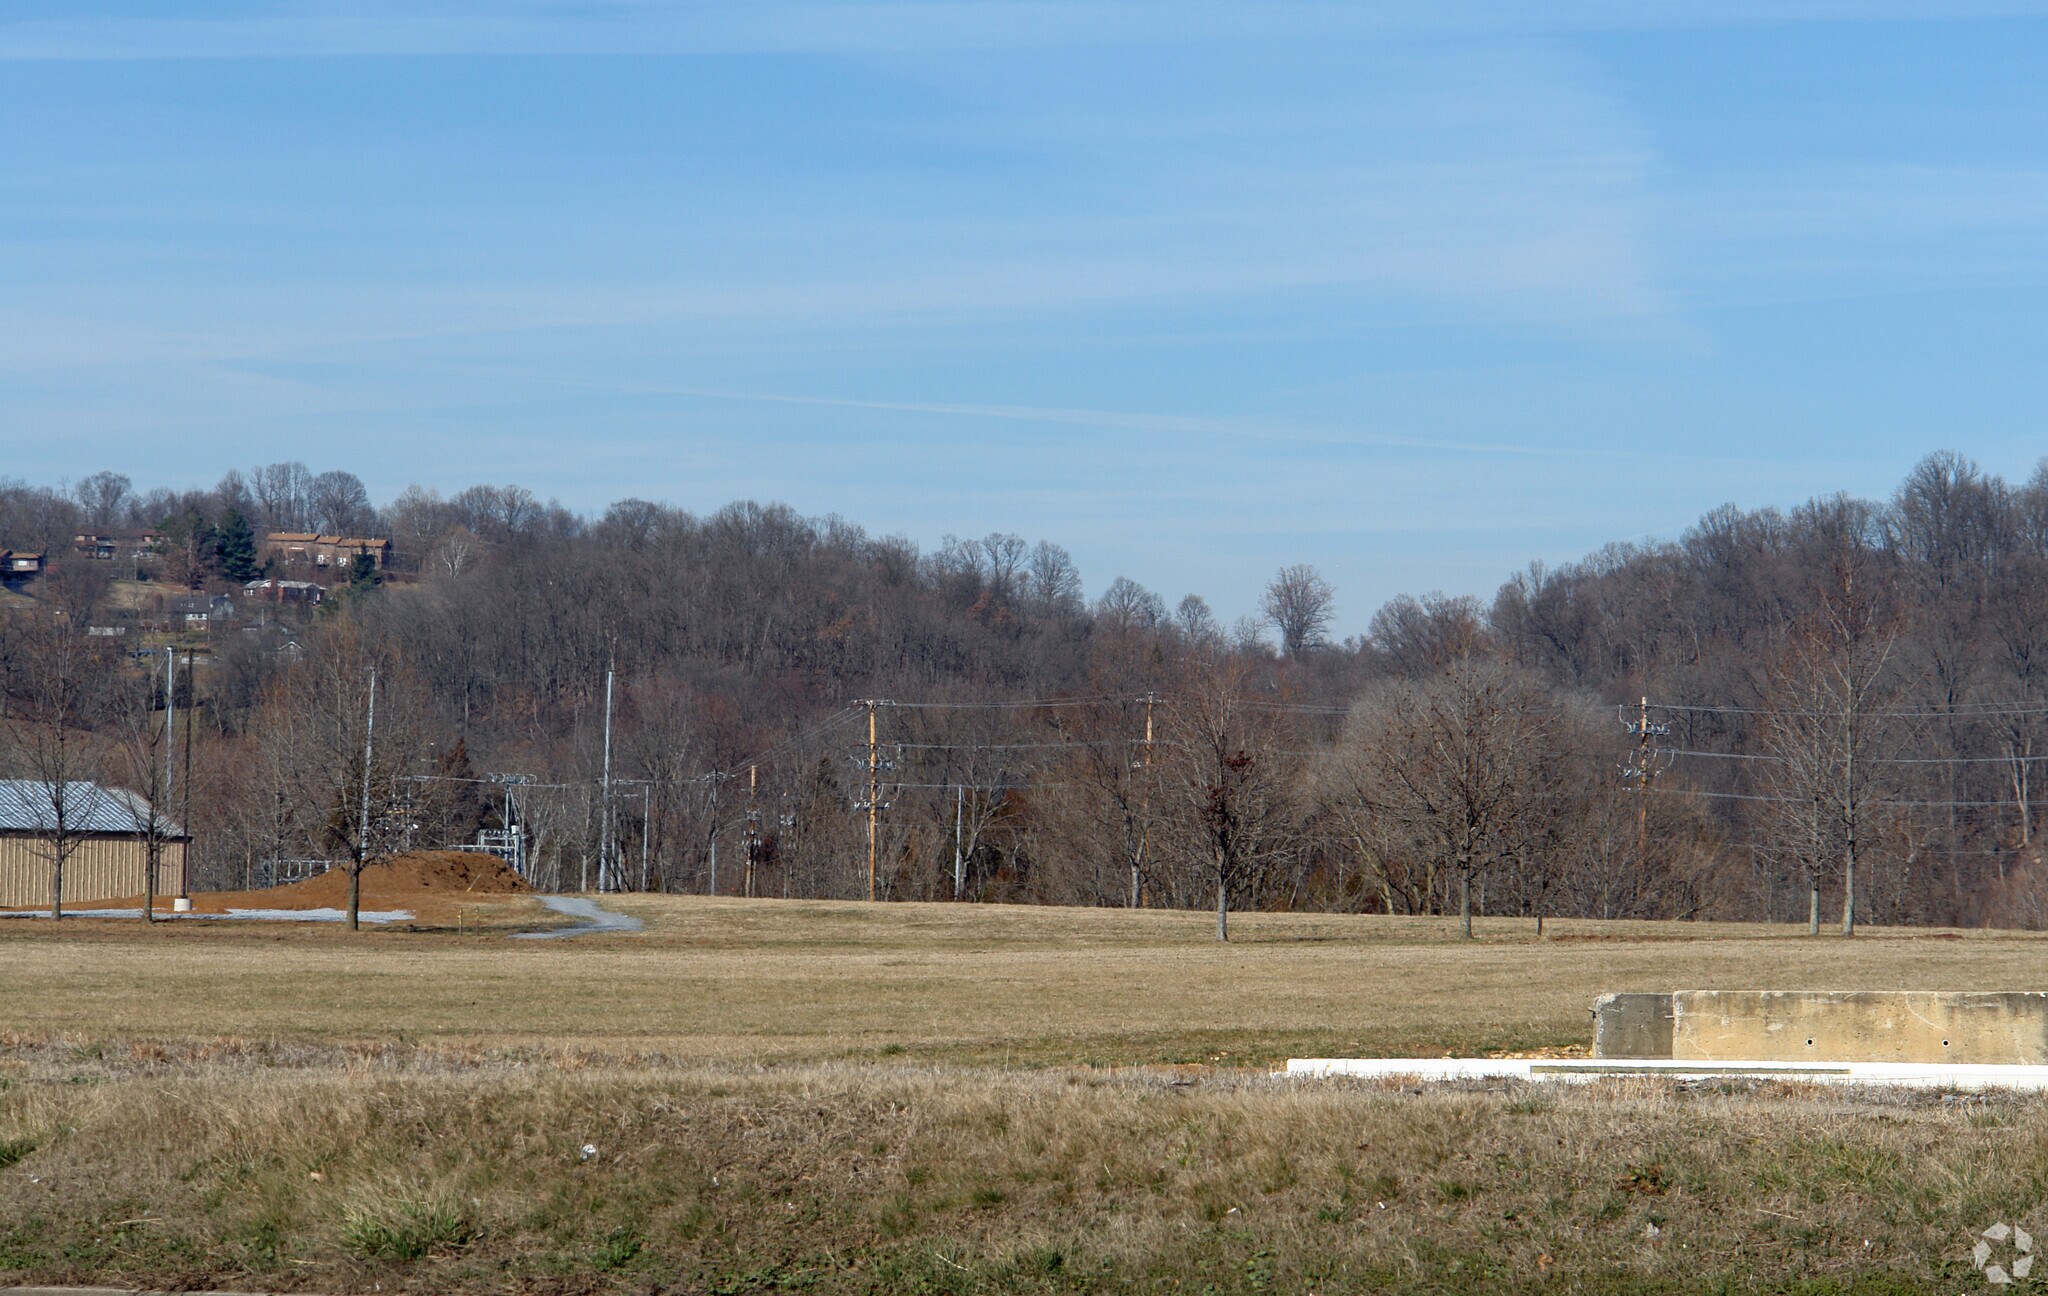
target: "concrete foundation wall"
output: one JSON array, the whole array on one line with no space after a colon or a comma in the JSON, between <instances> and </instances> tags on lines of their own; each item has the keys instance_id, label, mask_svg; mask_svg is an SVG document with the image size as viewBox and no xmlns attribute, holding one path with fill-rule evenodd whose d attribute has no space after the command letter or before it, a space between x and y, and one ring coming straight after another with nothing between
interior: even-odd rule
<instances>
[{"instance_id":1,"label":"concrete foundation wall","mask_svg":"<svg viewBox=\"0 0 2048 1296\"><path fill-rule=\"evenodd\" d=\"M1600 996L1593 1006L1594 1032L1592 1056L1597 1059L1667 1059L1673 1057L1673 995L1666 993L1612 993Z\"/></svg>"},{"instance_id":2,"label":"concrete foundation wall","mask_svg":"<svg viewBox=\"0 0 2048 1296\"><path fill-rule=\"evenodd\" d=\"M2026 1065L2048 1065L2048 992L1849 991L1845 992L1691 991L1673 994L1673 1058L1680 1060L1891 1062Z\"/></svg>"}]
</instances>

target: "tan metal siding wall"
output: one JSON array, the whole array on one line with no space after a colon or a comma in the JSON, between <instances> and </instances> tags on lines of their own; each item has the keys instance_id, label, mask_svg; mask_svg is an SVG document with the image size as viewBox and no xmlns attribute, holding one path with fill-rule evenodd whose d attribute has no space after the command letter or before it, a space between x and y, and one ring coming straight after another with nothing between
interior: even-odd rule
<instances>
[{"instance_id":1,"label":"tan metal siding wall","mask_svg":"<svg viewBox=\"0 0 2048 1296\"><path fill-rule=\"evenodd\" d=\"M33 839L24 836L0 836L0 904L9 907L27 907L48 904L50 864L35 853Z\"/></svg>"},{"instance_id":2,"label":"tan metal siding wall","mask_svg":"<svg viewBox=\"0 0 2048 1296\"><path fill-rule=\"evenodd\" d=\"M63 889L67 904L141 895L148 849L141 838L97 837L83 840L66 862ZM26 836L0 836L0 908L48 907L50 901L51 864L46 842ZM158 894L171 897L182 893L187 846L182 842L165 843L159 869Z\"/></svg>"}]
</instances>

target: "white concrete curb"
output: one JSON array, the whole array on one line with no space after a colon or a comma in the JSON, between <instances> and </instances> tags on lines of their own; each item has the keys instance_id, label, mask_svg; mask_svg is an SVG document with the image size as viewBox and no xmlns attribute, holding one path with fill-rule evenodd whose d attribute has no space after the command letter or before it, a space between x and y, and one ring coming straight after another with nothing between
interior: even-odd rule
<instances>
[{"instance_id":1,"label":"white concrete curb","mask_svg":"<svg viewBox=\"0 0 2048 1296\"><path fill-rule=\"evenodd\" d=\"M1283 1075L1307 1079L1339 1077L1374 1078L1407 1078L1433 1082L1497 1079L1578 1083L1613 1077L1657 1077L1695 1080L1720 1078L1904 1087L1926 1089L2048 1091L2048 1065L1937 1064L1844 1062L1839 1063L1590 1059L1437 1059L1290 1059Z\"/></svg>"}]
</instances>

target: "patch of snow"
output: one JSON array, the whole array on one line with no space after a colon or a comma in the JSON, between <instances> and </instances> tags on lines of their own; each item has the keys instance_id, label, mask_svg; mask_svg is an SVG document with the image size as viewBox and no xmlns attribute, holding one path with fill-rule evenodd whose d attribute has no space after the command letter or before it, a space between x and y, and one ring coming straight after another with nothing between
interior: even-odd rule
<instances>
[{"instance_id":1,"label":"patch of snow","mask_svg":"<svg viewBox=\"0 0 2048 1296\"><path fill-rule=\"evenodd\" d=\"M632 932L642 930L646 924L639 918L605 909L595 901L578 897L546 895L538 897L545 906L556 912L583 920L580 925L540 931L514 933L512 938L535 939L552 939L607 932Z\"/></svg>"},{"instance_id":2,"label":"patch of snow","mask_svg":"<svg viewBox=\"0 0 2048 1296\"><path fill-rule=\"evenodd\" d=\"M158 921L223 920L298 922L345 922L347 917L346 910L336 908L289 909L236 909L221 913L193 912L178 913L158 912ZM134 908L67 909L65 918L142 919L142 909ZM384 924L410 920L415 916L411 911L399 910L386 911L362 910L359 914L361 923ZM52 910L0 910L0 918L51 918Z\"/></svg>"}]
</instances>

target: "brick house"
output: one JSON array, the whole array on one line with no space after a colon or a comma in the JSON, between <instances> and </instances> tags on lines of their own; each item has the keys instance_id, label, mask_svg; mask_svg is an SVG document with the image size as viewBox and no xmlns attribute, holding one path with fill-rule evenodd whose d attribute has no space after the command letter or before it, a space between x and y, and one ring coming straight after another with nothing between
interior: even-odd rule
<instances>
[{"instance_id":1,"label":"brick house","mask_svg":"<svg viewBox=\"0 0 2048 1296\"><path fill-rule=\"evenodd\" d=\"M275 562L280 568L347 571L359 553L368 555L374 567L381 571L386 565L390 543L388 539L350 537L309 533L275 532L267 534L260 555L265 562Z\"/></svg>"}]
</instances>

